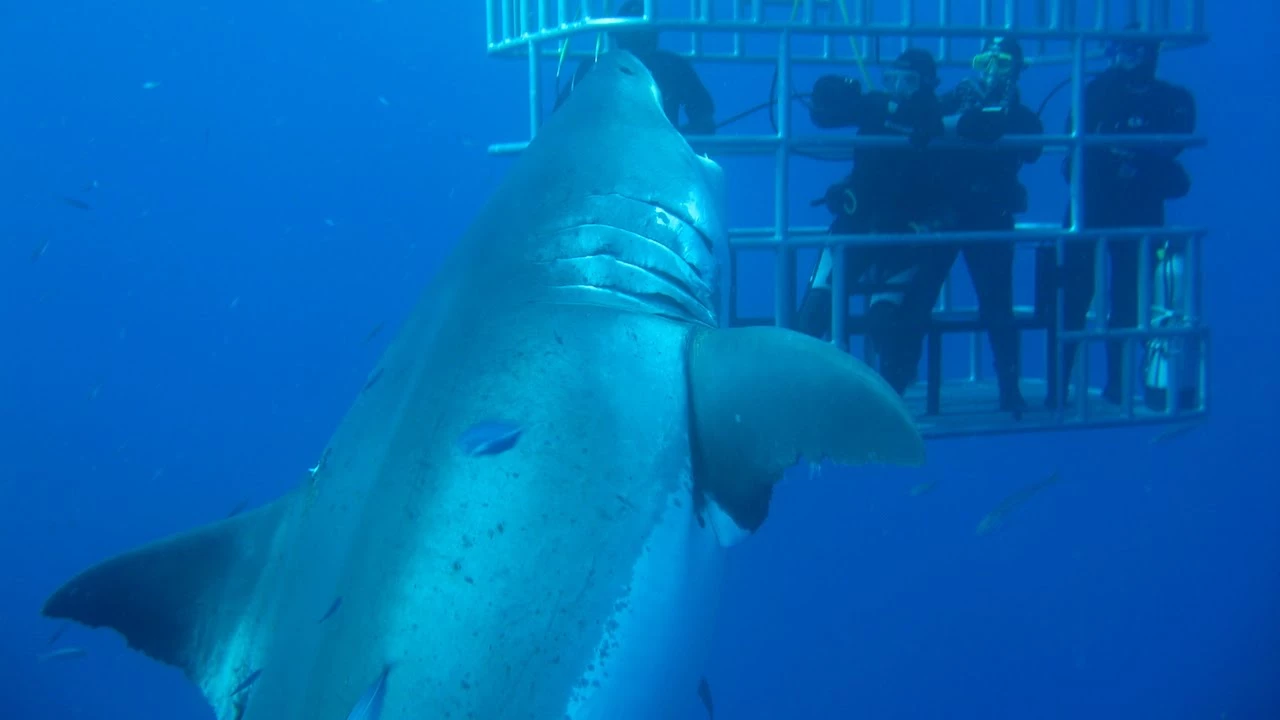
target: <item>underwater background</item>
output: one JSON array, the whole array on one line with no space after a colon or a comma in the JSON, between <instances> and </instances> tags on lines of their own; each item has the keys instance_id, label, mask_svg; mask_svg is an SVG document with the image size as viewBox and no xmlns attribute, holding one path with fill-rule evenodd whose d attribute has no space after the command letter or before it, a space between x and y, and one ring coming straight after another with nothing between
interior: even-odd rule
<instances>
[{"instance_id":1,"label":"underwater background","mask_svg":"<svg viewBox=\"0 0 1280 720\"><path fill-rule=\"evenodd\" d=\"M0 718L204 720L212 713L181 673L127 649L115 633L72 627L57 643L85 648L84 657L38 663L58 625L38 616L43 598L74 573L112 554L277 497L295 486L318 455L398 325L511 162L487 155L485 145L527 136L525 64L485 56L482 2L411 1L161 3L156 0L9 2L0 7L0 570ZM1255 1L1208 3L1209 45L1164 54L1160 75L1195 92L1206 147L1184 152L1193 192L1170 206L1169 224L1208 225L1203 274L1213 353L1211 421L1168 442L1152 443L1160 427L933 441L923 470L798 468L776 493L768 524L733 554L708 678L719 718L1280 718L1280 418L1277 191L1277 5ZM768 72L713 65L701 69L722 118L768 99ZM769 172L737 172L730 158L730 217L736 225L762 225L771 190ZM1057 155L1023 172L1033 201L1025 220L1058 222L1066 199ZM799 222L826 224L825 210L807 208L848 166L812 164L793 171ZM974 525L1007 494L1056 472L1063 480L1026 504L998 532L977 536ZM1068 69L1033 68L1022 84L1032 108ZM1044 112L1047 132L1061 131L1068 95L1061 92ZM689 720L705 711L691 699Z\"/></svg>"}]
</instances>

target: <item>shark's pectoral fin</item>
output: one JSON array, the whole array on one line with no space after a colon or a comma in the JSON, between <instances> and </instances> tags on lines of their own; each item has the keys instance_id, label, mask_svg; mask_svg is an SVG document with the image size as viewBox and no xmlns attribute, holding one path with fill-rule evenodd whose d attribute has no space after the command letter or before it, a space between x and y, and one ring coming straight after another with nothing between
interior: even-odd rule
<instances>
[{"instance_id":1,"label":"shark's pectoral fin","mask_svg":"<svg viewBox=\"0 0 1280 720\"><path fill-rule=\"evenodd\" d=\"M773 485L801 458L816 462L826 459L842 464L881 463L919 465L924 461L924 443L899 395L867 365L830 344L776 326L695 331L690 338L688 364L695 478L705 495L742 530L752 532L764 522ZM717 528L723 542L730 540Z\"/></svg>"},{"instance_id":2,"label":"shark's pectoral fin","mask_svg":"<svg viewBox=\"0 0 1280 720\"><path fill-rule=\"evenodd\" d=\"M230 656L245 649L228 647L239 628L248 628L257 614L252 611L265 565L276 554L282 521L292 505L290 495L264 507L129 551L89 568L57 589L43 604L43 616L72 620L92 628L108 627L122 634L131 648L139 649L154 659L178 667L209 696L212 676L238 658Z\"/></svg>"}]
</instances>

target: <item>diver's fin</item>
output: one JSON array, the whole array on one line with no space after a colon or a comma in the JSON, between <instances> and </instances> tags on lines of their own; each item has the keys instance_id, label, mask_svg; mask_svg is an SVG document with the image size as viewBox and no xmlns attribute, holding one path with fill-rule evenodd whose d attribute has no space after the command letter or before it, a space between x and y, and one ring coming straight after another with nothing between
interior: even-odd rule
<instances>
[{"instance_id":1,"label":"diver's fin","mask_svg":"<svg viewBox=\"0 0 1280 720\"><path fill-rule=\"evenodd\" d=\"M209 676L229 661L227 646L237 628L252 621L257 586L263 576L263 569L276 554L282 523L294 504L293 493L269 505L137 548L95 565L68 581L47 599L42 609L43 616L72 620L92 628L108 627L122 634L130 646L159 661L181 668L195 684L205 690Z\"/></svg>"},{"instance_id":2,"label":"diver's fin","mask_svg":"<svg viewBox=\"0 0 1280 720\"><path fill-rule=\"evenodd\" d=\"M924 461L924 442L900 396L866 364L830 344L797 332L775 327L747 327L694 332L688 349L691 419L695 477L706 496L742 530L753 533L765 520L772 488L786 469L803 457L814 463L826 459L842 464L886 463L917 466ZM716 522L721 542L732 543Z\"/></svg>"}]
</instances>

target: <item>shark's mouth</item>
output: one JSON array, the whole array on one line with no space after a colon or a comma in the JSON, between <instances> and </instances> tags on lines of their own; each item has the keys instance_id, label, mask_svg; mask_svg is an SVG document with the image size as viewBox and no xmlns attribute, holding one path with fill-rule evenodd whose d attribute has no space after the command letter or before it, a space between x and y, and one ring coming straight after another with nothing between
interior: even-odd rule
<instances>
[{"instance_id":1,"label":"shark's mouth","mask_svg":"<svg viewBox=\"0 0 1280 720\"><path fill-rule=\"evenodd\" d=\"M551 232L546 245L555 255L546 259L551 275L552 289L562 301L616 306L712 326L716 326L715 271L712 235L693 220L692 213L659 201L620 194L590 195L583 212L566 225Z\"/></svg>"}]
</instances>

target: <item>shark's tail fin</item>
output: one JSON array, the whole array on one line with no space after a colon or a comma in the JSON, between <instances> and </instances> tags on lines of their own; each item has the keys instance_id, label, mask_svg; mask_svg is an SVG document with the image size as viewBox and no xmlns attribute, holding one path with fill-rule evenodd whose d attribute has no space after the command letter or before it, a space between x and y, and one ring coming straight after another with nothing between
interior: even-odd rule
<instances>
[{"instance_id":1,"label":"shark's tail fin","mask_svg":"<svg viewBox=\"0 0 1280 720\"><path fill-rule=\"evenodd\" d=\"M122 634L130 646L157 660L178 667L209 696L212 678L245 653L246 647L235 647L239 629L246 628L259 616L254 607L265 566L277 555L283 521L293 505L290 495L264 507L134 549L89 568L60 587L45 602L42 612L46 617L72 620L92 628L108 627Z\"/></svg>"},{"instance_id":2,"label":"shark's tail fin","mask_svg":"<svg viewBox=\"0 0 1280 720\"><path fill-rule=\"evenodd\" d=\"M826 342L775 326L695 331L691 336L688 354L695 476L704 492L744 531L755 531L766 518L772 487L789 467L802 458L815 462L827 459L843 464L883 463L918 466L924 459L924 442L900 396L866 364Z\"/></svg>"}]
</instances>

